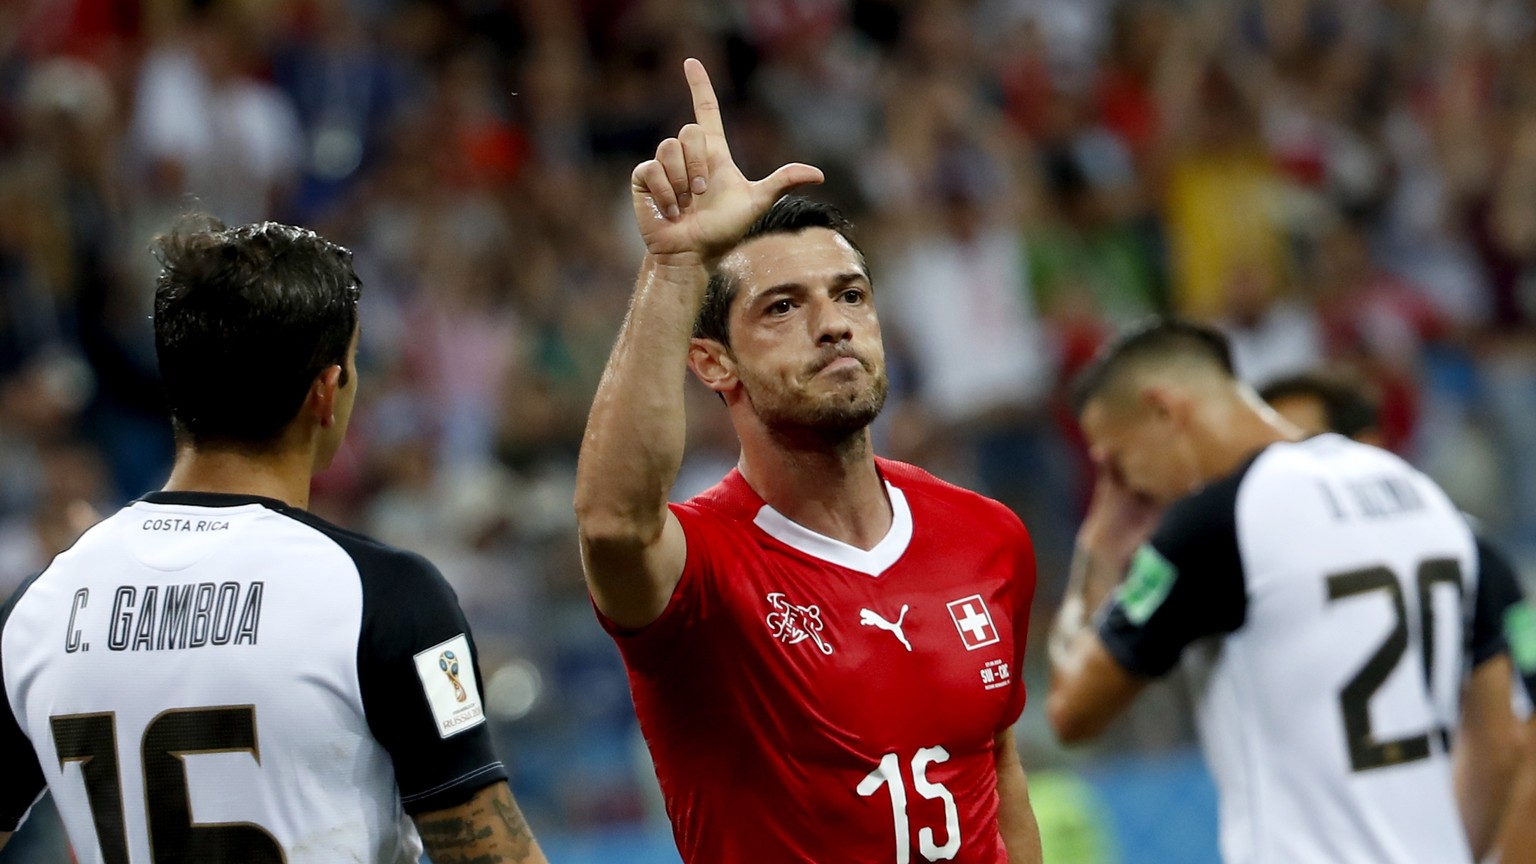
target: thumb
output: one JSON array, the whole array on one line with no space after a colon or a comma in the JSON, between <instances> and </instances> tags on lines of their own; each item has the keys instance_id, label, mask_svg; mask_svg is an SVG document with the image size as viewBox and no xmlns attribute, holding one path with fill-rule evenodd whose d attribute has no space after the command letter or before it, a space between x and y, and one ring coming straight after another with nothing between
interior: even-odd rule
<instances>
[{"instance_id":1,"label":"thumb","mask_svg":"<svg viewBox=\"0 0 1536 864\"><path fill-rule=\"evenodd\" d=\"M790 163L782 166L768 176L753 183L754 192L772 203L793 189L805 185L822 183L824 179L823 172L818 168L802 163Z\"/></svg>"}]
</instances>

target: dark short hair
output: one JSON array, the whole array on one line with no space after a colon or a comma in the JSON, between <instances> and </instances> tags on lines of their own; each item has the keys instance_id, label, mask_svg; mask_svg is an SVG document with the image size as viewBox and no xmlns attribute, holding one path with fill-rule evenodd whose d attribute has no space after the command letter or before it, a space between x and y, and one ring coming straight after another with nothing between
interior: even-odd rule
<instances>
[{"instance_id":1,"label":"dark short hair","mask_svg":"<svg viewBox=\"0 0 1536 864\"><path fill-rule=\"evenodd\" d=\"M827 228L839 234L863 257L863 253L853 236L852 225L835 206L798 196L785 196L776 202L750 226L737 245L761 237L776 234L793 234L811 228ZM710 275L705 299L695 320L693 338L709 338L729 347L729 311L739 288L738 281L717 271Z\"/></svg>"},{"instance_id":2,"label":"dark short hair","mask_svg":"<svg viewBox=\"0 0 1536 864\"><path fill-rule=\"evenodd\" d=\"M1091 364L1079 374L1072 387L1072 403L1074 412L1080 415L1089 402L1116 382L1124 372L1148 363L1180 357L1191 357L1207 361L1230 377L1236 377L1228 338L1216 328L1183 319L1157 316L1124 332L1104 348Z\"/></svg>"},{"instance_id":3,"label":"dark short hair","mask_svg":"<svg viewBox=\"0 0 1536 864\"><path fill-rule=\"evenodd\" d=\"M1326 372L1308 372L1279 378L1269 383L1260 390L1259 395L1268 403L1289 398L1312 398L1321 403L1329 430L1351 438L1379 427L1378 405L1362 385L1340 375Z\"/></svg>"},{"instance_id":4,"label":"dark short hair","mask_svg":"<svg viewBox=\"0 0 1536 864\"><path fill-rule=\"evenodd\" d=\"M357 323L361 284L353 268L349 251L305 229L270 222L229 228L210 216L185 216L171 232L157 237L152 246L162 268L156 284L154 309L155 342L162 382L177 439L192 446L264 450L272 448L300 408L316 376L331 365L342 365L342 384L346 383L346 354Z\"/></svg>"}]
</instances>

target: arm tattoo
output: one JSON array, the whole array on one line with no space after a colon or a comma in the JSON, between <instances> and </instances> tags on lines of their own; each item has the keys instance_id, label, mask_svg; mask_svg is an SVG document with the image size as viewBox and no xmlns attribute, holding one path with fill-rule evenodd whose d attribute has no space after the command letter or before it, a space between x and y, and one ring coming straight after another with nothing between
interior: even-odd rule
<instances>
[{"instance_id":1,"label":"arm tattoo","mask_svg":"<svg viewBox=\"0 0 1536 864\"><path fill-rule=\"evenodd\" d=\"M443 812L425 815L417 820L418 831L434 864L520 864L540 860L531 831L505 784L498 783L488 788L464 805Z\"/></svg>"},{"instance_id":2,"label":"arm tattoo","mask_svg":"<svg viewBox=\"0 0 1536 864\"><path fill-rule=\"evenodd\" d=\"M509 794L497 794L490 802L506 833L507 842L515 863L526 861L532 856L534 842L531 832L518 806Z\"/></svg>"},{"instance_id":3,"label":"arm tattoo","mask_svg":"<svg viewBox=\"0 0 1536 864\"><path fill-rule=\"evenodd\" d=\"M477 854L484 841L489 840L492 833L490 827L476 828L478 820L472 815L468 818L452 815L447 815L425 818L418 822L418 830L435 864L503 864L504 860L499 854Z\"/></svg>"}]
</instances>

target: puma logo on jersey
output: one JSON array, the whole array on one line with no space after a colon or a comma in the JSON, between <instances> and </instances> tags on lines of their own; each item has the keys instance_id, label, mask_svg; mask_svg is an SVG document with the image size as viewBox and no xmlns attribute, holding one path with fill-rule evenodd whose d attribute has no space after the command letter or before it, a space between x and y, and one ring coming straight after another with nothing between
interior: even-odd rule
<instances>
[{"instance_id":1,"label":"puma logo on jersey","mask_svg":"<svg viewBox=\"0 0 1536 864\"><path fill-rule=\"evenodd\" d=\"M775 609L765 619L772 633L779 641L789 645L797 644L808 639L825 655L832 655L834 648L820 636L824 626L819 608L815 605L798 605L786 601L784 593L774 592L767 595L766 599Z\"/></svg>"},{"instance_id":2,"label":"puma logo on jersey","mask_svg":"<svg viewBox=\"0 0 1536 864\"><path fill-rule=\"evenodd\" d=\"M909 608L908 604L903 604L899 616L895 622L890 622L877 613L867 608L860 611L860 624L864 626L873 626L892 633L910 653L913 649L903 632L902 625Z\"/></svg>"}]
</instances>

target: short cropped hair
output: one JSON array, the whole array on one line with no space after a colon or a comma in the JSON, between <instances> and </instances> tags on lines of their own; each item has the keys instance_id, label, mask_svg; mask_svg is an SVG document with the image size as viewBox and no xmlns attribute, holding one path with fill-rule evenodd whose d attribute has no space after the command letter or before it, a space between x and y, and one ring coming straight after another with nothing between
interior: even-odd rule
<instances>
[{"instance_id":1,"label":"short cropped hair","mask_svg":"<svg viewBox=\"0 0 1536 864\"><path fill-rule=\"evenodd\" d=\"M1077 377L1072 388L1072 404L1074 413L1080 415L1090 401L1118 382L1124 373L1147 364L1178 358L1191 358L1206 361L1229 377L1236 377L1228 338L1215 328L1183 319L1158 316L1121 334L1102 350L1097 358Z\"/></svg>"},{"instance_id":2,"label":"short cropped hair","mask_svg":"<svg viewBox=\"0 0 1536 864\"><path fill-rule=\"evenodd\" d=\"M178 443L199 447L220 447L261 451L274 449L287 425L295 418L315 378L330 365L342 365L342 384L346 383L346 355L357 324L361 283L353 269L351 252L305 229L270 222L230 228L210 216L184 216L171 232L157 237L152 247L161 265L154 300L155 343L162 383Z\"/></svg>"},{"instance_id":3,"label":"short cropped hair","mask_svg":"<svg viewBox=\"0 0 1536 864\"><path fill-rule=\"evenodd\" d=\"M827 228L840 234L863 259L863 253L853 236L852 225L835 206L798 196L786 196L776 202L750 226L737 245L761 237L776 234L792 234L812 228ZM693 337L711 339L729 347L729 311L740 286L736 280L717 271L710 275L705 298L694 324Z\"/></svg>"},{"instance_id":4,"label":"short cropped hair","mask_svg":"<svg viewBox=\"0 0 1536 864\"><path fill-rule=\"evenodd\" d=\"M1280 378L1269 383L1261 389L1259 395L1268 403L1289 398L1313 398L1321 404L1329 430L1353 438L1365 432L1379 428L1379 406L1363 386L1340 375L1323 372L1307 372Z\"/></svg>"}]
</instances>

